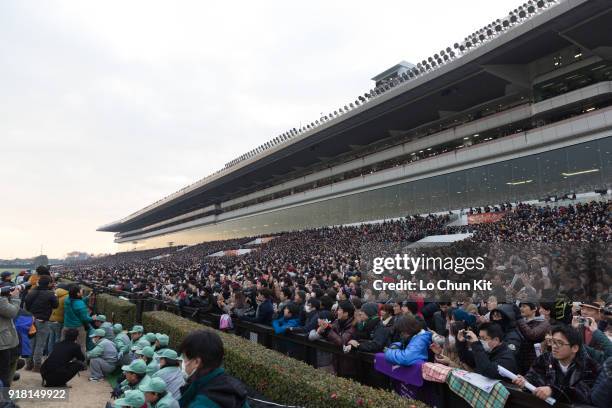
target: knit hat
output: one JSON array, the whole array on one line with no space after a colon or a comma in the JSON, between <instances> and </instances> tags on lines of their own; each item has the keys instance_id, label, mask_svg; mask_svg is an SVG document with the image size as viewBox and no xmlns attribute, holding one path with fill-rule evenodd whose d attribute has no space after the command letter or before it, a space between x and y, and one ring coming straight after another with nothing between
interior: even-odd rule
<instances>
[{"instance_id":1,"label":"knit hat","mask_svg":"<svg viewBox=\"0 0 612 408\"><path fill-rule=\"evenodd\" d=\"M143 385L139 386L139 390L143 392L152 392L160 394L161 393L166 392L167 388L166 382L162 378L156 377L148 381Z\"/></svg>"},{"instance_id":2,"label":"knit hat","mask_svg":"<svg viewBox=\"0 0 612 408\"><path fill-rule=\"evenodd\" d=\"M378 312L378 306L376 303L372 302L367 302L369 303L366 303L361 306L361 310L369 317L372 317L377 316Z\"/></svg>"},{"instance_id":3,"label":"knit hat","mask_svg":"<svg viewBox=\"0 0 612 408\"><path fill-rule=\"evenodd\" d=\"M121 407L132 407L139 408L145 404L145 400L143 392L139 390L129 390L124 393L124 398L117 399L114 404Z\"/></svg>"}]
</instances>

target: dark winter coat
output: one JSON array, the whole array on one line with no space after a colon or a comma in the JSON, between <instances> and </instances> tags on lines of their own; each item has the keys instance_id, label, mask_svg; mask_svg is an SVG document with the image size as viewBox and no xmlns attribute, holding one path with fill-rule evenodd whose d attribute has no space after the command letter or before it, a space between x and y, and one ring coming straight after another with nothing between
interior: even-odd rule
<instances>
[{"instance_id":1,"label":"dark winter coat","mask_svg":"<svg viewBox=\"0 0 612 408\"><path fill-rule=\"evenodd\" d=\"M456 343L460 360L471 367L474 367L474 371L477 373L493 379L502 379L498 372L497 367L501 366L516 374L518 368L514 352L503 342L488 353L484 349L481 343L477 341L471 344L471 350L468 349L467 342L458 342Z\"/></svg>"},{"instance_id":2,"label":"dark winter coat","mask_svg":"<svg viewBox=\"0 0 612 408\"><path fill-rule=\"evenodd\" d=\"M552 388L553 392L552 396L558 401L563 402L585 404L592 404L591 396L591 392L599 371L599 365L582 350L576 356L565 375L563 373L557 360L553 357L552 353L544 353L537 358L530 369L525 375L525 379L537 387L548 386Z\"/></svg>"},{"instance_id":3,"label":"dark winter coat","mask_svg":"<svg viewBox=\"0 0 612 408\"><path fill-rule=\"evenodd\" d=\"M25 300L26 309L38 320L48 321L53 310L58 307L59 303L54 291L47 287L38 286L30 291L26 297Z\"/></svg>"}]
</instances>

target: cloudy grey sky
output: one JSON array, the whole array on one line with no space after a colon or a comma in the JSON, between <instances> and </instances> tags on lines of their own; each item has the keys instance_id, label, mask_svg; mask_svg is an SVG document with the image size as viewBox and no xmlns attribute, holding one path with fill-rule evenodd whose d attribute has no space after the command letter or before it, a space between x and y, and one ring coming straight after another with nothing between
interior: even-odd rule
<instances>
[{"instance_id":1,"label":"cloudy grey sky","mask_svg":"<svg viewBox=\"0 0 612 408\"><path fill-rule=\"evenodd\" d=\"M243 1L219 2L187 1L4 1L0 1L0 215L0 258L27 257L43 252L54 257L63 257L68 251L115 252L111 234L94 231L98 226L120 218L222 167L224 163L287 130L347 103L371 87L371 77L402 60L417 62L448 46L519 5L518 0L356 1Z\"/></svg>"}]
</instances>

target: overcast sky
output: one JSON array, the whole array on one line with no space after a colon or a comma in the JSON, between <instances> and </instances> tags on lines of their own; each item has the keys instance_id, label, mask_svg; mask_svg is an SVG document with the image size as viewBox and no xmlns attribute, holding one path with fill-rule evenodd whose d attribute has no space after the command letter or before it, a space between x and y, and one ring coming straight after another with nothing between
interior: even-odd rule
<instances>
[{"instance_id":1,"label":"overcast sky","mask_svg":"<svg viewBox=\"0 0 612 408\"><path fill-rule=\"evenodd\" d=\"M68 251L115 252L112 234L94 231L99 226L121 218L217 170L228 161L287 130L348 103L372 87L370 78L402 60L417 62L458 41L519 5L518 0L356 1L234 1L228 2L178 1L5 1L0 1L0 258L29 257L43 252L52 257L63 257Z\"/></svg>"}]
</instances>

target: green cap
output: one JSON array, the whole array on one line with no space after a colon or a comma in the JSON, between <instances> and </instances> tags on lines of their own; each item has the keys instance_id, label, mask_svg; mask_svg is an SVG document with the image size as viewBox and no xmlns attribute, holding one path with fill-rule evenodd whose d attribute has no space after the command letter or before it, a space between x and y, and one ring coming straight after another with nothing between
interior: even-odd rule
<instances>
[{"instance_id":1,"label":"green cap","mask_svg":"<svg viewBox=\"0 0 612 408\"><path fill-rule=\"evenodd\" d=\"M136 354L143 355L148 358L152 358L154 354L154 350L153 347L149 346L148 346L136 351Z\"/></svg>"},{"instance_id":2,"label":"green cap","mask_svg":"<svg viewBox=\"0 0 612 408\"><path fill-rule=\"evenodd\" d=\"M144 331L144 330L143 326L139 325L134 325L130 331L127 333L143 333Z\"/></svg>"},{"instance_id":3,"label":"green cap","mask_svg":"<svg viewBox=\"0 0 612 408\"><path fill-rule=\"evenodd\" d=\"M159 342L160 346L168 346L169 342L169 336L165 334L159 333L157 333L156 336L157 341Z\"/></svg>"},{"instance_id":4,"label":"green cap","mask_svg":"<svg viewBox=\"0 0 612 408\"><path fill-rule=\"evenodd\" d=\"M182 360L182 358L178 356L177 352L171 349L162 349L157 354L159 358L164 358L172 360Z\"/></svg>"},{"instance_id":5,"label":"green cap","mask_svg":"<svg viewBox=\"0 0 612 408\"><path fill-rule=\"evenodd\" d=\"M140 339L135 342L131 348L132 351L139 350L141 350L146 347L151 346L151 344L143 337L140 338Z\"/></svg>"},{"instance_id":6,"label":"green cap","mask_svg":"<svg viewBox=\"0 0 612 408\"><path fill-rule=\"evenodd\" d=\"M124 398L117 399L115 402L115 406L130 407L135 407L139 408L145 404L145 400L144 395L141 391L137 390L129 390L124 393Z\"/></svg>"},{"instance_id":7,"label":"green cap","mask_svg":"<svg viewBox=\"0 0 612 408\"><path fill-rule=\"evenodd\" d=\"M163 379L158 377L155 377L148 381L143 385L139 385L139 390L143 392L147 392L162 393L167 391L167 385Z\"/></svg>"},{"instance_id":8,"label":"green cap","mask_svg":"<svg viewBox=\"0 0 612 408\"><path fill-rule=\"evenodd\" d=\"M102 322L106 322L106 320L107 320L105 315L99 314L94 316L94 320Z\"/></svg>"},{"instance_id":9,"label":"green cap","mask_svg":"<svg viewBox=\"0 0 612 408\"><path fill-rule=\"evenodd\" d=\"M156 335L154 333L148 332L150 333L146 333L143 337L145 337L147 341L152 344L155 343L156 339Z\"/></svg>"},{"instance_id":10,"label":"green cap","mask_svg":"<svg viewBox=\"0 0 612 408\"><path fill-rule=\"evenodd\" d=\"M88 337L92 338L95 337L105 337L105 330L103 329L97 329L93 331L93 333Z\"/></svg>"},{"instance_id":11,"label":"green cap","mask_svg":"<svg viewBox=\"0 0 612 408\"><path fill-rule=\"evenodd\" d=\"M138 359L133 361L132 361L130 365L125 365L121 367L122 371L127 372L131 372L139 374L145 374L146 372L146 363L142 360Z\"/></svg>"},{"instance_id":12,"label":"green cap","mask_svg":"<svg viewBox=\"0 0 612 408\"><path fill-rule=\"evenodd\" d=\"M116 335L117 334L123 331L123 327L122 324L118 323L117 323L113 325L113 331Z\"/></svg>"}]
</instances>

